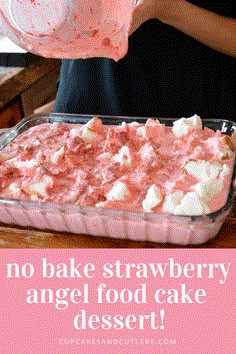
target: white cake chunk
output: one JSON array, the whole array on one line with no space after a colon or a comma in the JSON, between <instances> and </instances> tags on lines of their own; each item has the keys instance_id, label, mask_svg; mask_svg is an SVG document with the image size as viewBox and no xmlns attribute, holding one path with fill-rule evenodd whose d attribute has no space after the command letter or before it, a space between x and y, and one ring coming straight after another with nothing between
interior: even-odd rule
<instances>
[{"instance_id":1,"label":"white cake chunk","mask_svg":"<svg viewBox=\"0 0 236 354\"><path fill-rule=\"evenodd\" d=\"M167 195L163 203L163 211L171 213L174 213L176 207L180 204L183 197L184 197L184 193L182 191L178 190L179 191L176 191L171 194Z\"/></svg>"},{"instance_id":2,"label":"white cake chunk","mask_svg":"<svg viewBox=\"0 0 236 354\"><path fill-rule=\"evenodd\" d=\"M43 196L43 195L46 191L47 187L50 187L53 183L53 178L49 176L45 176L42 181L30 185L25 188L24 189L25 192L29 194L34 195Z\"/></svg>"},{"instance_id":3,"label":"white cake chunk","mask_svg":"<svg viewBox=\"0 0 236 354\"><path fill-rule=\"evenodd\" d=\"M64 155L65 151L64 146L62 148L57 151L52 155L50 159L53 164L57 164L58 161L60 157Z\"/></svg>"},{"instance_id":4,"label":"white cake chunk","mask_svg":"<svg viewBox=\"0 0 236 354\"><path fill-rule=\"evenodd\" d=\"M142 204L144 211L149 212L151 212L153 208L157 206L163 199L163 197L160 188L153 184L148 190L145 198L142 203Z\"/></svg>"},{"instance_id":5,"label":"white cake chunk","mask_svg":"<svg viewBox=\"0 0 236 354\"><path fill-rule=\"evenodd\" d=\"M112 160L128 167L130 167L132 163L132 159L130 150L128 146L125 145L121 147L121 148L116 155L113 156Z\"/></svg>"},{"instance_id":6,"label":"white cake chunk","mask_svg":"<svg viewBox=\"0 0 236 354\"><path fill-rule=\"evenodd\" d=\"M94 126L95 120L99 119L95 117L94 117L92 118L85 124L84 124L83 128L91 129L91 130L95 131Z\"/></svg>"},{"instance_id":7,"label":"white cake chunk","mask_svg":"<svg viewBox=\"0 0 236 354\"><path fill-rule=\"evenodd\" d=\"M85 124L80 128L80 138L86 142L91 142L98 138L100 139L102 137L103 131L103 126L101 120L97 117L95 117L91 119Z\"/></svg>"},{"instance_id":8,"label":"white cake chunk","mask_svg":"<svg viewBox=\"0 0 236 354\"><path fill-rule=\"evenodd\" d=\"M184 167L189 174L197 178L197 179L201 179L204 180L209 178L213 179L217 177L222 169L222 165L220 163L216 162L211 162L203 160L200 160L196 161L188 161Z\"/></svg>"},{"instance_id":9,"label":"white cake chunk","mask_svg":"<svg viewBox=\"0 0 236 354\"><path fill-rule=\"evenodd\" d=\"M146 136L146 127L144 126L140 127L138 127L137 130L136 129L138 135L144 137Z\"/></svg>"},{"instance_id":10,"label":"white cake chunk","mask_svg":"<svg viewBox=\"0 0 236 354\"><path fill-rule=\"evenodd\" d=\"M31 168L39 164L37 163L36 159L30 159L32 160L18 161L16 160L14 163L15 167L20 168Z\"/></svg>"},{"instance_id":11,"label":"white cake chunk","mask_svg":"<svg viewBox=\"0 0 236 354\"><path fill-rule=\"evenodd\" d=\"M196 184L195 189L196 192L200 197L203 201L207 202L211 200L216 194L222 191L224 185L222 180L220 179L213 179L211 178Z\"/></svg>"},{"instance_id":12,"label":"white cake chunk","mask_svg":"<svg viewBox=\"0 0 236 354\"><path fill-rule=\"evenodd\" d=\"M102 153L96 158L101 159L106 159L111 160L113 156L110 152L106 152Z\"/></svg>"},{"instance_id":13,"label":"white cake chunk","mask_svg":"<svg viewBox=\"0 0 236 354\"><path fill-rule=\"evenodd\" d=\"M189 118L183 118L176 120L173 124L172 130L174 134L176 137L180 137L188 132L190 129L195 128L202 129L202 122L201 118L197 115L196 114Z\"/></svg>"},{"instance_id":14,"label":"white cake chunk","mask_svg":"<svg viewBox=\"0 0 236 354\"><path fill-rule=\"evenodd\" d=\"M10 184L8 188L9 188L9 189L12 193L16 193L20 192L19 184L16 182L14 182Z\"/></svg>"},{"instance_id":15,"label":"white cake chunk","mask_svg":"<svg viewBox=\"0 0 236 354\"><path fill-rule=\"evenodd\" d=\"M107 193L106 198L109 200L115 200L122 201L126 200L129 195L129 191L126 184L122 182L118 182L118 183L114 185L112 189Z\"/></svg>"},{"instance_id":16,"label":"white cake chunk","mask_svg":"<svg viewBox=\"0 0 236 354\"><path fill-rule=\"evenodd\" d=\"M188 215L195 216L202 215L210 213L210 210L208 206L200 197L196 192L188 192L182 199L180 204L176 206L175 211L174 209L174 214L179 215Z\"/></svg>"},{"instance_id":17,"label":"white cake chunk","mask_svg":"<svg viewBox=\"0 0 236 354\"><path fill-rule=\"evenodd\" d=\"M81 129L81 136L80 134L81 139L85 141L86 142L92 142L94 140L95 136L95 132L91 129L85 126L82 128Z\"/></svg>"}]
</instances>

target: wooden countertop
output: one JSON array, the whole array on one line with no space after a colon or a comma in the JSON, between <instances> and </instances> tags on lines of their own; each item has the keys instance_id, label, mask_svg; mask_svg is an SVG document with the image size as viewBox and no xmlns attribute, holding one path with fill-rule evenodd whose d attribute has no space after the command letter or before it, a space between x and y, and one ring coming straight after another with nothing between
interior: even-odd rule
<instances>
[{"instance_id":1,"label":"wooden countertop","mask_svg":"<svg viewBox=\"0 0 236 354\"><path fill-rule=\"evenodd\" d=\"M0 65L0 110L3 108L16 97L34 83L39 80L53 70L57 70L59 75L60 65L61 61L57 59L47 59L39 57L33 61L32 64L24 68L4 67Z\"/></svg>"},{"instance_id":2,"label":"wooden countertop","mask_svg":"<svg viewBox=\"0 0 236 354\"><path fill-rule=\"evenodd\" d=\"M192 246L182 246L167 244L163 244L147 242L140 242L128 240L123 240L85 235L80 235L68 233L62 233L50 231L35 230L35 229L12 226L0 224L0 248L236 248L236 199L235 201L232 214L227 218L218 235L210 241L202 245Z\"/></svg>"}]
</instances>

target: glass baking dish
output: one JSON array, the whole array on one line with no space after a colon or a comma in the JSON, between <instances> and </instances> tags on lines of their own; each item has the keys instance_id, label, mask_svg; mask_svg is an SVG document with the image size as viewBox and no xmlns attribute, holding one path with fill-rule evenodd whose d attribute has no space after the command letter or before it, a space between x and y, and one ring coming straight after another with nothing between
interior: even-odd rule
<instances>
[{"instance_id":1,"label":"glass baking dish","mask_svg":"<svg viewBox=\"0 0 236 354\"><path fill-rule=\"evenodd\" d=\"M36 201L25 201L14 199L8 199L0 198L0 222L6 224L12 224L25 227L28 226L41 229L48 229L61 232L69 232L77 234L86 234L96 236L103 236L121 239L128 239L138 241L145 241L186 245L202 244L216 236L225 220L230 213L232 207L235 190L234 182L235 178L236 163L234 162L232 177L226 204L220 209L215 212L201 216L183 216L161 213L138 212L123 210L117 210L100 207L79 206L72 204L61 204ZM85 124L95 115L84 115L62 114L50 113L52 114L36 114L29 117L25 118L13 128L5 130L0 138L0 151L16 138L20 134L31 127L45 123L59 122L77 124ZM232 121L209 119L202 119L203 125L214 130L219 130L224 134L231 136L236 129L236 124ZM141 123L145 123L148 118L132 117L99 116L104 125L118 125L123 122L130 123L134 121ZM176 119L168 118L158 118L160 122L171 127Z\"/></svg>"}]
</instances>

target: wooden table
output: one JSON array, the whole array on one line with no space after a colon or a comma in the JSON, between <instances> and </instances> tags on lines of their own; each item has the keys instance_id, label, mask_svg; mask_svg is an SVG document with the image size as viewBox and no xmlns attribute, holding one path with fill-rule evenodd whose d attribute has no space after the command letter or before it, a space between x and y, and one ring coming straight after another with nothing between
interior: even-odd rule
<instances>
[{"instance_id":1,"label":"wooden table","mask_svg":"<svg viewBox=\"0 0 236 354\"><path fill-rule=\"evenodd\" d=\"M85 235L81 235L66 233L62 233L50 231L35 230L35 229L12 226L0 224L0 248L191 248L189 246L182 246L167 244L163 244L147 242L138 242L127 240L121 240L104 237L100 237ZM190 246L193 248L236 248L236 200L235 200L232 213L226 220L219 233L214 239L202 245L194 246Z\"/></svg>"}]
</instances>

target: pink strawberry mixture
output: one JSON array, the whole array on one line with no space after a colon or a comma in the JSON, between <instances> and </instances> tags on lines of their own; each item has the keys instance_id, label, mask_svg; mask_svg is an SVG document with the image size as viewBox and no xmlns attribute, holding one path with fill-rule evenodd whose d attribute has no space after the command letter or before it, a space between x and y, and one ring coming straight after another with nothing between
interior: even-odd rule
<instances>
[{"instance_id":1,"label":"pink strawberry mixture","mask_svg":"<svg viewBox=\"0 0 236 354\"><path fill-rule=\"evenodd\" d=\"M225 204L232 175L234 159L234 145L230 137L225 136L219 131L215 132L208 128L202 129L200 118L184 134L176 132L174 128L166 126L155 119L148 119L145 125L136 122L114 126L104 126L99 118L95 117L85 125L64 123L46 123L33 127L22 133L7 146L0 154L0 198L62 203L70 203L82 206L90 206L150 212L164 212L174 214L187 214L196 215L205 214L219 209Z\"/></svg>"}]
</instances>

